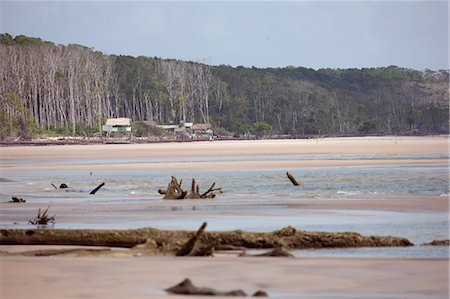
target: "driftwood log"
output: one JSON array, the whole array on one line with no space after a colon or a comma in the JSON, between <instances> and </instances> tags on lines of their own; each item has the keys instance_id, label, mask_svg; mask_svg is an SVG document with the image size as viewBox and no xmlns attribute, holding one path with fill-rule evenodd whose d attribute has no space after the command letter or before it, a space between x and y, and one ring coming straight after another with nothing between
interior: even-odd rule
<instances>
[{"instance_id":1,"label":"driftwood log","mask_svg":"<svg viewBox=\"0 0 450 299\"><path fill-rule=\"evenodd\" d=\"M300 184L294 176L288 172L286 172L287 176L291 182L294 186L299 186Z\"/></svg>"},{"instance_id":2,"label":"driftwood log","mask_svg":"<svg viewBox=\"0 0 450 299\"><path fill-rule=\"evenodd\" d=\"M198 287L194 286L190 280L191 279L187 279L187 278L180 283L165 290L169 293L176 294L190 295L211 296L247 296L247 294L241 290L234 290L227 292L218 291L214 289L205 287Z\"/></svg>"},{"instance_id":3,"label":"driftwood log","mask_svg":"<svg viewBox=\"0 0 450 299\"><path fill-rule=\"evenodd\" d=\"M159 192L164 195L163 199L183 199L187 196L187 191L182 190L181 185L182 181L181 180L179 184L177 178L173 176L172 175L171 180L166 191L163 191L164 193Z\"/></svg>"},{"instance_id":4,"label":"driftwood log","mask_svg":"<svg viewBox=\"0 0 450 299\"><path fill-rule=\"evenodd\" d=\"M103 182L90 192L91 195L94 195L99 189L100 191L100 187L101 188L106 184Z\"/></svg>"},{"instance_id":5,"label":"driftwood log","mask_svg":"<svg viewBox=\"0 0 450 299\"><path fill-rule=\"evenodd\" d=\"M0 244L5 245L75 245L121 247L131 248L137 245L147 243L149 248L156 254L175 254L193 235L193 231L169 230L162 230L151 228L143 228L139 229L117 230L91 230L57 229L46 230L40 229L0 229ZM203 232L196 242L197 248L203 248L216 243L218 248L231 247L262 249L283 247L287 249L326 248L373 247L398 246L412 246L413 244L406 238L387 236L365 236L352 232L333 233L323 232L309 232L296 230L288 227L274 232L247 232L239 230L220 232Z\"/></svg>"},{"instance_id":6,"label":"driftwood log","mask_svg":"<svg viewBox=\"0 0 450 299\"><path fill-rule=\"evenodd\" d=\"M8 202L19 203L24 203L27 201L22 198L16 197L12 197L12 200Z\"/></svg>"},{"instance_id":7,"label":"driftwood log","mask_svg":"<svg viewBox=\"0 0 450 299\"><path fill-rule=\"evenodd\" d=\"M168 185L167 190L158 189L158 194L164 195L163 199L186 199L184 198L193 199L215 198L216 194L212 192L218 191L222 194L222 188L214 188L216 183L214 182L211 186L206 192L200 193L199 186L194 177L192 180L190 193L188 195L188 191L182 189L181 186L182 180L178 183L176 177L172 176L171 181Z\"/></svg>"}]
</instances>

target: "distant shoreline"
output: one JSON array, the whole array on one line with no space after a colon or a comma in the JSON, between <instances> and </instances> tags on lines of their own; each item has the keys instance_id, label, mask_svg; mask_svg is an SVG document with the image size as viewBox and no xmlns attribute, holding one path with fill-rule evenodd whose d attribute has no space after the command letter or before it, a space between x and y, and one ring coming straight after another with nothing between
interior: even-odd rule
<instances>
[{"instance_id":1,"label":"distant shoreline","mask_svg":"<svg viewBox=\"0 0 450 299\"><path fill-rule=\"evenodd\" d=\"M106 144L141 144L164 143L185 143L211 141L240 141L263 140L300 140L317 139L340 138L353 138L376 137L398 138L409 137L424 137L449 138L450 136L445 134L409 135L378 135L374 134L372 135L318 135L296 136L283 135L279 136L271 136L260 138L223 137L216 137L212 140L207 138L186 139L171 137L133 137L132 139L124 138L83 137L66 137L62 136L58 137L41 137L30 140L0 140L0 146L37 146L60 145L83 145Z\"/></svg>"}]
</instances>

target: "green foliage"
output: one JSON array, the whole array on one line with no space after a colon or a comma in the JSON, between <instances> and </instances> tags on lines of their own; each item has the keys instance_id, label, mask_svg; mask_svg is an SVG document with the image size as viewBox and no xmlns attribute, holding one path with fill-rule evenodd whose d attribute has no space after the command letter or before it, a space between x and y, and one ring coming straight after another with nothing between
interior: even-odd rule
<instances>
[{"instance_id":1,"label":"green foliage","mask_svg":"<svg viewBox=\"0 0 450 299\"><path fill-rule=\"evenodd\" d=\"M380 128L380 124L379 120L370 120L366 121L360 126L359 131L360 133L365 134L371 134L376 133L378 132Z\"/></svg>"},{"instance_id":2,"label":"green foliage","mask_svg":"<svg viewBox=\"0 0 450 299\"><path fill-rule=\"evenodd\" d=\"M135 122L132 126L132 134L137 137L160 136L164 135L164 129L151 125L148 125L142 121L137 121L139 122Z\"/></svg>"},{"instance_id":3,"label":"green foliage","mask_svg":"<svg viewBox=\"0 0 450 299\"><path fill-rule=\"evenodd\" d=\"M90 136L98 131L98 122L112 115L122 115L134 119L133 132L135 136L162 135L161 129L144 125L143 120L155 119L160 125L181 120L203 122L205 110L209 111L207 117L212 125L223 129L223 133L232 132L237 135L254 134L260 137L270 133L301 135L387 134L434 133L449 133L449 74L448 70L433 71L428 69L423 72L395 66L357 69L313 69L301 67L269 68L264 69L226 66L207 66L197 63L162 59L154 57L109 56L80 45L56 46L40 39L19 35L15 37L5 33L0 35L0 47L11 47L1 59L6 69L0 96L0 120L3 125L0 129L0 136L29 136L33 134L70 134L71 122L76 123L75 130L78 136ZM212 73L210 81L198 80L206 75L200 71L206 69ZM55 65L45 65L49 61L56 61ZM166 75L172 78L174 82L168 83Z\"/></svg>"},{"instance_id":4,"label":"green foliage","mask_svg":"<svg viewBox=\"0 0 450 299\"><path fill-rule=\"evenodd\" d=\"M252 126L252 131L257 137L261 137L266 135L270 133L272 130L272 125L269 124L264 122L254 122Z\"/></svg>"},{"instance_id":5,"label":"green foliage","mask_svg":"<svg viewBox=\"0 0 450 299\"><path fill-rule=\"evenodd\" d=\"M418 121L420 117L420 111L417 111L412 109L407 112L407 122L409 126L409 129L415 129L415 126Z\"/></svg>"},{"instance_id":6,"label":"green foliage","mask_svg":"<svg viewBox=\"0 0 450 299\"><path fill-rule=\"evenodd\" d=\"M5 34L0 34L0 45L11 46L15 45L20 46L37 45L48 44L52 44L52 43L44 41L43 41L39 38L30 37L23 35L18 35L14 38L9 34L7 33L3 33Z\"/></svg>"},{"instance_id":7,"label":"green foliage","mask_svg":"<svg viewBox=\"0 0 450 299\"><path fill-rule=\"evenodd\" d=\"M90 126L83 123L77 123L75 127L75 132L77 136L88 136L86 137L92 136L96 133L99 132L99 128Z\"/></svg>"},{"instance_id":8,"label":"green foliage","mask_svg":"<svg viewBox=\"0 0 450 299\"><path fill-rule=\"evenodd\" d=\"M236 135L240 135L247 134L251 133L253 131L253 127L247 124L241 123L239 123L235 125L232 130Z\"/></svg>"}]
</instances>

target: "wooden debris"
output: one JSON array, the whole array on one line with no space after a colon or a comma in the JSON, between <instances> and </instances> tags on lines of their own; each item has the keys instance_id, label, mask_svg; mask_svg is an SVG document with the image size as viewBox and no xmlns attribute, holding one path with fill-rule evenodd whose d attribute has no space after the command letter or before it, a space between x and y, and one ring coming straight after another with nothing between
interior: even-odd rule
<instances>
[{"instance_id":1,"label":"wooden debris","mask_svg":"<svg viewBox=\"0 0 450 299\"><path fill-rule=\"evenodd\" d=\"M216 183L214 182L208 190L200 195L200 198L215 198L216 195L213 193L210 192L212 192L216 191L220 191L220 193L222 193L222 189L220 188L215 188L214 190L214 187ZM212 193L210 194L208 193Z\"/></svg>"},{"instance_id":2,"label":"wooden debris","mask_svg":"<svg viewBox=\"0 0 450 299\"><path fill-rule=\"evenodd\" d=\"M106 184L103 182L94 189L90 192L91 195L95 194L98 190L104 186Z\"/></svg>"},{"instance_id":3,"label":"wooden debris","mask_svg":"<svg viewBox=\"0 0 450 299\"><path fill-rule=\"evenodd\" d=\"M198 199L200 198L199 187L194 178L192 179L191 188L191 192L188 197L188 198L193 199Z\"/></svg>"},{"instance_id":4,"label":"wooden debris","mask_svg":"<svg viewBox=\"0 0 450 299\"><path fill-rule=\"evenodd\" d=\"M24 203L27 201L22 198L14 197L13 196L11 201L8 202L20 203Z\"/></svg>"},{"instance_id":5,"label":"wooden debris","mask_svg":"<svg viewBox=\"0 0 450 299\"><path fill-rule=\"evenodd\" d=\"M156 244L157 250L154 254L174 254L181 248L179 240L189 240L193 236L193 231L173 230L161 230L153 228L133 229L90 230L86 229L54 229L50 230L34 229L0 229L0 244L5 245L75 245L121 247L131 248L139 244L143 244L152 239L152 244ZM235 231L215 232L204 231L201 235L196 244L199 248L217 243L216 251L224 246L230 246L259 249L277 248L281 246L287 249L328 248L384 247L389 246L397 246L402 247L415 245L405 238L388 236L364 236L358 233L350 232L310 232L298 230L290 236L283 236L279 230L272 232L249 232L238 230Z\"/></svg>"},{"instance_id":6,"label":"wooden debris","mask_svg":"<svg viewBox=\"0 0 450 299\"><path fill-rule=\"evenodd\" d=\"M450 240L448 239L444 240L432 240L434 241L427 243L421 245L423 246L449 246L450 244Z\"/></svg>"},{"instance_id":7,"label":"wooden debris","mask_svg":"<svg viewBox=\"0 0 450 299\"><path fill-rule=\"evenodd\" d=\"M234 290L227 292L222 292L211 288L194 286L190 279L187 278L180 283L172 287L165 289L169 293L175 294L190 295L213 296L247 296L247 294L241 290Z\"/></svg>"},{"instance_id":8,"label":"wooden debris","mask_svg":"<svg viewBox=\"0 0 450 299\"><path fill-rule=\"evenodd\" d=\"M240 254L238 255L241 257L248 257L246 256L253 257L294 257L293 255L283 248L281 247L279 247L267 252L259 254L251 255L247 254L245 250Z\"/></svg>"},{"instance_id":9,"label":"wooden debris","mask_svg":"<svg viewBox=\"0 0 450 299\"><path fill-rule=\"evenodd\" d=\"M177 180L173 175L171 181L169 184L167 190L158 189L158 194L164 195L163 199L186 199L184 198L194 199L215 198L216 194L215 195L214 191L218 191L222 194L222 188L214 188L216 183L214 182L208 190L204 193L200 193L199 186L194 178L192 180L190 193L189 196L187 191L181 188L182 179L179 184Z\"/></svg>"},{"instance_id":10,"label":"wooden debris","mask_svg":"<svg viewBox=\"0 0 450 299\"><path fill-rule=\"evenodd\" d=\"M259 290L255 292L252 296L253 297L268 297L268 295L265 291Z\"/></svg>"},{"instance_id":11,"label":"wooden debris","mask_svg":"<svg viewBox=\"0 0 450 299\"><path fill-rule=\"evenodd\" d=\"M48 218L48 214L49 206L41 215L41 209L39 208L37 217L33 220L29 220L29 223L35 225L47 225L49 221L50 222L54 223L55 221L55 216L49 217Z\"/></svg>"},{"instance_id":12,"label":"wooden debris","mask_svg":"<svg viewBox=\"0 0 450 299\"><path fill-rule=\"evenodd\" d=\"M187 193L187 191L182 190L181 185L181 180L179 184L176 178L177 177L172 176L171 182L168 185L168 187L164 194L163 200L164 199L183 199L186 197Z\"/></svg>"},{"instance_id":13,"label":"wooden debris","mask_svg":"<svg viewBox=\"0 0 450 299\"><path fill-rule=\"evenodd\" d=\"M294 186L299 186L300 184L294 176L288 172L286 172L287 176L291 182Z\"/></svg>"},{"instance_id":14,"label":"wooden debris","mask_svg":"<svg viewBox=\"0 0 450 299\"><path fill-rule=\"evenodd\" d=\"M207 225L207 222L204 222L202 225L192 237L176 252L176 256L185 256L190 254L194 247L196 242L205 229Z\"/></svg>"}]
</instances>

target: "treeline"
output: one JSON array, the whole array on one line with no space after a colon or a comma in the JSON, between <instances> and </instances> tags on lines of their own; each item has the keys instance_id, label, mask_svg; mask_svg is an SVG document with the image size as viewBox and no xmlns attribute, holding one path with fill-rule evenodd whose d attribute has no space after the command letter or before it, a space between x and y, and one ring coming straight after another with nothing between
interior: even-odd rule
<instances>
[{"instance_id":1,"label":"treeline","mask_svg":"<svg viewBox=\"0 0 450 299\"><path fill-rule=\"evenodd\" d=\"M317 134L340 135L377 133L381 134L448 133L449 106L448 99L449 71L418 71L396 67L361 69L322 69L318 70L290 67L265 69L223 66L210 66L198 63L155 58L108 55L80 45L57 45L34 38L19 35L14 38L8 34L0 34L0 109L0 137L19 136L26 138L35 133L86 134L99 131L107 117L128 117L136 121L152 121L160 124L185 122L212 123L218 132L241 134L248 133L257 124L268 124L273 134L287 134L300 136Z\"/></svg>"}]
</instances>

